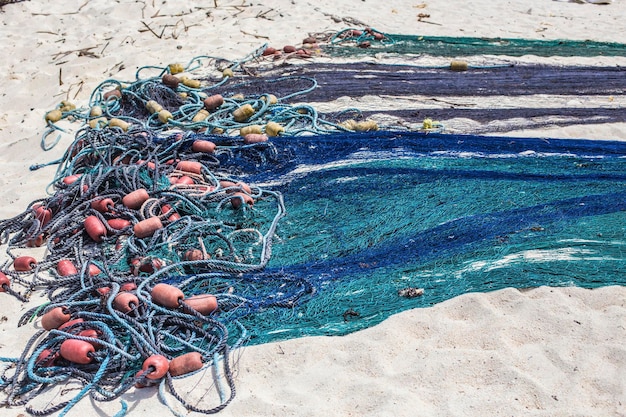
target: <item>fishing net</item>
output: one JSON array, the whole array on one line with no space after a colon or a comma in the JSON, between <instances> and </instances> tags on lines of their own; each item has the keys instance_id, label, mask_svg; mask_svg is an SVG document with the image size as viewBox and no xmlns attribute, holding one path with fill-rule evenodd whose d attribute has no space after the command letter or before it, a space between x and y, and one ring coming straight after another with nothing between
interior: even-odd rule
<instances>
[{"instance_id":1,"label":"fishing net","mask_svg":"<svg viewBox=\"0 0 626 417\"><path fill-rule=\"evenodd\" d=\"M394 129L367 118L367 111L350 108L321 112L307 100L329 103L345 93L360 97L374 79L372 93L387 91L396 97L409 96L438 84L461 96L463 82L486 95L500 94L523 80L531 80L536 92L545 91L555 79L607 77L602 94L617 94L622 86L620 69L573 68L561 71L546 67L484 68L462 80L440 68L393 67L358 64L294 66L286 60L278 63L261 48L236 63L213 57L196 57L187 65L141 68L133 81L106 80L94 90L87 107L81 109L65 101L45 116L48 126L41 144L47 150L59 141L48 139L68 120L84 122L61 159L32 167L59 165L47 197L33 201L23 213L0 222L0 233L9 259L1 266L0 289L26 302L36 291L45 290L48 302L25 311L19 325L37 320L40 326L18 358L0 358L6 363L0 375L8 406L24 405L33 415L65 414L86 395L96 401L115 401L132 387L159 386L159 399L176 414L182 409L212 414L224 408L235 396L231 351L245 344L266 342L307 335L340 335L372 325L403 309L428 306L466 292L541 285L593 287L624 283L625 150L621 142L605 141L528 139L435 133L444 126L420 118L421 132ZM181 392L178 381L210 369L217 395L199 405ZM59 384L77 383L79 392L69 400L54 400ZM571 81L560 92L577 97L591 92ZM27 249L46 245L47 252L37 259L24 253ZM296 51L290 57L307 60L311 54ZM400 74L412 74L403 88ZM511 94L526 95L522 88Z\"/></svg>"},{"instance_id":2,"label":"fishing net","mask_svg":"<svg viewBox=\"0 0 626 417\"><path fill-rule=\"evenodd\" d=\"M331 44L326 50L334 56L347 56L357 54L375 54L380 52L398 54L423 54L443 56L502 55L518 57L526 55L532 55L545 57L556 56L566 57L571 56L581 57L594 56L626 56L626 48L624 44L611 42L600 42L588 40L541 40L506 38L453 37L392 34L384 33L372 28L364 29L346 29L337 33L323 33L315 36L322 42L327 41Z\"/></svg>"}]
</instances>

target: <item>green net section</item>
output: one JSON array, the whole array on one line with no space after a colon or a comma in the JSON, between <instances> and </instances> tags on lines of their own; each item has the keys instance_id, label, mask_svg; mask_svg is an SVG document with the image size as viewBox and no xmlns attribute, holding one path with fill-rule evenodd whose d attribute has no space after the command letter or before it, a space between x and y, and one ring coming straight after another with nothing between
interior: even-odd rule
<instances>
[{"instance_id":1,"label":"green net section","mask_svg":"<svg viewBox=\"0 0 626 417\"><path fill-rule=\"evenodd\" d=\"M330 44L325 51L334 56L349 56L359 54L375 54L380 52L399 54L423 54L439 56L504 55L517 57L527 55L533 55L545 57L552 56L578 56L582 57L595 56L626 56L626 45L620 43L585 40L543 40L503 38L427 36L392 34L383 34L375 30L365 31L354 29L346 29L333 37Z\"/></svg>"}]
</instances>

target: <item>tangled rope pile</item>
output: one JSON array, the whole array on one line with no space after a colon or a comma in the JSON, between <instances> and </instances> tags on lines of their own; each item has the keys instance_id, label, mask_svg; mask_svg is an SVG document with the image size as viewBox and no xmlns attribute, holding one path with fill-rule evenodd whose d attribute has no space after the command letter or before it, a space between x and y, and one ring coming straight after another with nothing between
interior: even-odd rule
<instances>
[{"instance_id":1,"label":"tangled rope pile","mask_svg":"<svg viewBox=\"0 0 626 417\"><path fill-rule=\"evenodd\" d=\"M40 316L43 329L34 335L20 358L1 358L12 364L3 370L0 385L7 394L7 405L25 405L34 415L45 415L60 411L62 416L86 394L98 401L112 401L133 386L164 385L187 410L212 413L224 408L235 394L229 352L246 341L247 332L237 319L270 307L290 307L313 290L309 281L279 273L264 275L278 221L285 215L282 194L238 180L243 168L261 164L276 153L266 137L288 130L295 133L324 130L335 126L318 118L310 107L283 105L270 94L244 99L205 94L198 83L174 76L176 66L170 66L170 71L126 85L107 80L94 91L88 109L77 109L66 101L45 116L49 127L41 143L46 150L55 144L45 144L46 137L60 129L55 123L64 118L81 119L86 123L61 159L52 187L52 197L34 201L26 211L11 219L0 221L0 228L10 258L0 272L2 290L25 301L35 289L46 289L50 302L27 311L20 321L20 326ZM220 403L204 410L188 403L175 389L173 378L221 363L227 387L218 384ZM46 388L68 380L79 380L83 387L73 399L36 410L29 402ZM40 260L16 252L47 244L47 254ZM195 132L208 130L224 132L219 137ZM15 290L16 284L25 288L24 294ZM192 120L201 113L203 120ZM261 120L265 127L254 127Z\"/></svg>"}]
</instances>

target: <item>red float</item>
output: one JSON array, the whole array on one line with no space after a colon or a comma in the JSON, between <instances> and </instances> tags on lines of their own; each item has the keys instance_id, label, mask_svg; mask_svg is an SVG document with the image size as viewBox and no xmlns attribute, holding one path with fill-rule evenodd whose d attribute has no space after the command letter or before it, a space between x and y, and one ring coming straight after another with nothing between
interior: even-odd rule
<instances>
[{"instance_id":1,"label":"red float","mask_svg":"<svg viewBox=\"0 0 626 417\"><path fill-rule=\"evenodd\" d=\"M145 189L141 188L132 192L128 194L123 197L122 202L126 207L133 209L138 209L142 206L144 202L148 200L150 197L148 193Z\"/></svg>"},{"instance_id":2,"label":"red float","mask_svg":"<svg viewBox=\"0 0 626 417\"><path fill-rule=\"evenodd\" d=\"M184 301L186 305L199 313L203 315L208 315L213 312L217 310L218 304L216 297L212 295L208 294L202 294L186 298Z\"/></svg>"},{"instance_id":3,"label":"red float","mask_svg":"<svg viewBox=\"0 0 626 417\"><path fill-rule=\"evenodd\" d=\"M58 330L63 330L67 329L72 326L77 324L84 323L84 319L80 318L75 319L71 320L70 320L63 324L58 327Z\"/></svg>"},{"instance_id":4,"label":"red float","mask_svg":"<svg viewBox=\"0 0 626 417\"><path fill-rule=\"evenodd\" d=\"M94 346L90 343L85 341L74 339L67 339L60 345L60 353L62 357L71 362L79 364L88 364L92 362L91 354L95 352Z\"/></svg>"},{"instance_id":5,"label":"red float","mask_svg":"<svg viewBox=\"0 0 626 417\"><path fill-rule=\"evenodd\" d=\"M65 276L74 275L78 273L78 272L76 268L71 261L67 260L62 260L58 262L57 267L57 271L59 275L65 277Z\"/></svg>"},{"instance_id":6,"label":"red float","mask_svg":"<svg viewBox=\"0 0 626 417\"><path fill-rule=\"evenodd\" d=\"M167 308L174 309L178 308L180 304L178 300L184 300L184 293L178 288L164 283L156 284L152 290L151 294L153 302L159 305Z\"/></svg>"},{"instance_id":7,"label":"red float","mask_svg":"<svg viewBox=\"0 0 626 417\"><path fill-rule=\"evenodd\" d=\"M198 174L201 174L203 169L203 165L199 162L193 161L180 161L177 165L176 169L182 171Z\"/></svg>"},{"instance_id":8,"label":"red float","mask_svg":"<svg viewBox=\"0 0 626 417\"><path fill-rule=\"evenodd\" d=\"M136 289L137 289L137 285L133 282L128 282L123 284L122 284L120 288L120 291L132 291Z\"/></svg>"},{"instance_id":9,"label":"red float","mask_svg":"<svg viewBox=\"0 0 626 417\"><path fill-rule=\"evenodd\" d=\"M32 208L33 211L37 220L39 220L42 227L46 225L51 219L52 217L52 211L44 207L40 204L35 204Z\"/></svg>"},{"instance_id":10,"label":"red float","mask_svg":"<svg viewBox=\"0 0 626 417\"><path fill-rule=\"evenodd\" d=\"M87 233L95 242L101 242L104 237L106 237L107 232L105 227L101 220L95 215L91 215L86 218L84 222L84 226Z\"/></svg>"},{"instance_id":11,"label":"red float","mask_svg":"<svg viewBox=\"0 0 626 417\"><path fill-rule=\"evenodd\" d=\"M113 229L117 230L121 230L131 225L131 222L125 219L115 218L107 220L107 224Z\"/></svg>"},{"instance_id":12,"label":"red float","mask_svg":"<svg viewBox=\"0 0 626 417\"><path fill-rule=\"evenodd\" d=\"M232 194L232 199L230 200L231 204L234 209L239 209L242 205L243 202L249 206L251 206L255 203L252 197L245 193L240 192L236 192Z\"/></svg>"},{"instance_id":13,"label":"red float","mask_svg":"<svg viewBox=\"0 0 626 417\"><path fill-rule=\"evenodd\" d=\"M59 357L59 353L46 348L39 354L35 362L38 365L44 367L49 367L54 366L55 360Z\"/></svg>"},{"instance_id":14,"label":"red float","mask_svg":"<svg viewBox=\"0 0 626 417\"><path fill-rule=\"evenodd\" d=\"M65 307L57 307L52 309L43 315L41 319L41 325L44 329L49 331L58 328L69 321L71 316Z\"/></svg>"},{"instance_id":15,"label":"red float","mask_svg":"<svg viewBox=\"0 0 626 417\"><path fill-rule=\"evenodd\" d=\"M204 364L203 363L201 354L198 352L190 352L174 358L170 361L169 366L169 370L170 374L174 377L190 373L198 370L202 368Z\"/></svg>"},{"instance_id":16,"label":"red float","mask_svg":"<svg viewBox=\"0 0 626 417\"><path fill-rule=\"evenodd\" d=\"M106 199L95 200L91 202L91 206L93 209L102 213L109 212L113 209L115 204L113 200L110 198L104 198Z\"/></svg>"},{"instance_id":17,"label":"red float","mask_svg":"<svg viewBox=\"0 0 626 417\"><path fill-rule=\"evenodd\" d=\"M13 264L15 271L19 271L22 272L26 271L30 271L36 266L37 262L35 258L28 256L20 256L14 260L14 264Z\"/></svg>"},{"instance_id":18,"label":"red float","mask_svg":"<svg viewBox=\"0 0 626 417\"><path fill-rule=\"evenodd\" d=\"M130 292L120 292L115 298L113 302L113 307L117 310L126 314L130 312L136 308L139 304L138 297L134 294Z\"/></svg>"},{"instance_id":19,"label":"red float","mask_svg":"<svg viewBox=\"0 0 626 417\"><path fill-rule=\"evenodd\" d=\"M249 133L251 134L246 134L244 137L244 143L246 144L250 144L266 142L268 140L268 136L265 134L259 134Z\"/></svg>"},{"instance_id":20,"label":"red float","mask_svg":"<svg viewBox=\"0 0 626 417\"><path fill-rule=\"evenodd\" d=\"M197 249L191 249L186 251L184 255L184 259L188 261L194 261L203 260L204 256L203 252Z\"/></svg>"},{"instance_id":21,"label":"red float","mask_svg":"<svg viewBox=\"0 0 626 417\"><path fill-rule=\"evenodd\" d=\"M163 228L163 225L159 217L155 216L141 221L136 224L133 229L136 237L140 238L144 238L153 235L156 230Z\"/></svg>"},{"instance_id":22,"label":"red float","mask_svg":"<svg viewBox=\"0 0 626 417\"><path fill-rule=\"evenodd\" d=\"M10 287L10 281L6 275L4 273L0 272L0 292L6 292L9 287Z\"/></svg>"},{"instance_id":23,"label":"red float","mask_svg":"<svg viewBox=\"0 0 626 417\"><path fill-rule=\"evenodd\" d=\"M152 355L143 362L142 371L149 371L145 378L154 380L162 378L168 371L169 367L169 363L168 359L164 356L160 355Z\"/></svg>"},{"instance_id":24,"label":"red float","mask_svg":"<svg viewBox=\"0 0 626 417\"><path fill-rule=\"evenodd\" d=\"M218 94L217 94L207 97L203 102L204 106L206 110L211 111L215 110L216 109L221 106L224 102L224 100L222 96Z\"/></svg>"},{"instance_id":25,"label":"red float","mask_svg":"<svg viewBox=\"0 0 626 417\"><path fill-rule=\"evenodd\" d=\"M102 272L100 268L93 264L89 264L88 271L90 276L96 276L98 275Z\"/></svg>"},{"instance_id":26,"label":"red float","mask_svg":"<svg viewBox=\"0 0 626 417\"><path fill-rule=\"evenodd\" d=\"M205 140L197 140L193 142L192 147L193 152L212 153L215 151L216 147L215 143Z\"/></svg>"}]
</instances>

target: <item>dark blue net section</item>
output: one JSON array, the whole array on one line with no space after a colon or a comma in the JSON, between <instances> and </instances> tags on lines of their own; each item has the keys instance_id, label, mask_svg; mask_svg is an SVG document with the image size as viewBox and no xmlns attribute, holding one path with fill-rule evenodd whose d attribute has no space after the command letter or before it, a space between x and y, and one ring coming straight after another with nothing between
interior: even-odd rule
<instances>
[{"instance_id":1,"label":"dark blue net section","mask_svg":"<svg viewBox=\"0 0 626 417\"><path fill-rule=\"evenodd\" d=\"M341 334L376 324L393 313L416 307L426 307L469 291L489 291L506 287L527 288L541 285L594 287L625 283L626 158L626 149L622 142L383 132L275 138L270 143L242 148L221 160L222 167L239 173L247 181L282 192L288 213L278 226L270 263L262 276L291 276L298 285L280 287L274 294L298 293L307 303L295 303L293 309L259 309L258 313L240 318L256 342L306 335ZM401 296L406 288L424 289L423 296L411 298Z\"/></svg>"}]
</instances>

